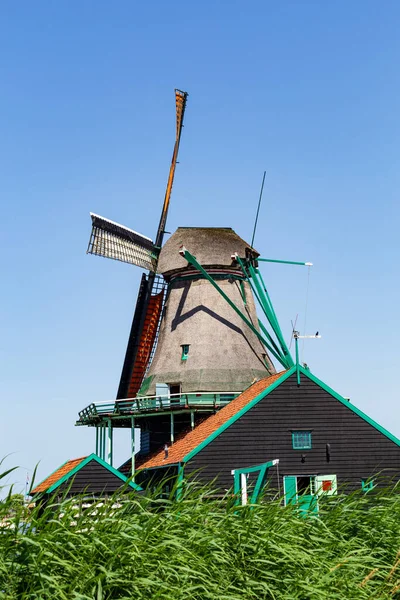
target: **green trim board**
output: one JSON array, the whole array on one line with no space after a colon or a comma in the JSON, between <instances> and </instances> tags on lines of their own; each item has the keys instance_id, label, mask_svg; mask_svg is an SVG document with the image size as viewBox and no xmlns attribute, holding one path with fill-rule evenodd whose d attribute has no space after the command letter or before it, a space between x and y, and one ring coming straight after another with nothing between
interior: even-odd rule
<instances>
[{"instance_id":1,"label":"green trim board","mask_svg":"<svg viewBox=\"0 0 400 600\"><path fill-rule=\"evenodd\" d=\"M189 461L234 423L255 406L259 402L272 392L292 375L297 374L297 370L307 377L357 415L393 442L400 447L400 440L355 406L315 376L307 369L301 366L296 367L295 365L285 373L270 386L251 401L199 444L196 448L191 451L183 458L182 462L185 463Z\"/></svg>"},{"instance_id":2,"label":"green trim board","mask_svg":"<svg viewBox=\"0 0 400 600\"><path fill-rule=\"evenodd\" d=\"M94 460L111 472L111 473L119 478L123 483L127 483L131 488L137 491L142 491L141 487L133 482L128 480L123 474L107 463L102 459L94 453L92 453L56 482L43 493L51 493L57 489L61 485L71 477L72 477L82 468L87 465L90 461Z\"/></svg>"},{"instance_id":3,"label":"green trim board","mask_svg":"<svg viewBox=\"0 0 400 600\"><path fill-rule=\"evenodd\" d=\"M204 276L238 315L246 324L249 328L258 338L262 343L265 346L274 354L269 345L268 341L228 296L218 285L211 275L199 264L194 256L183 246L180 251L181 256L186 260L200 272L204 275ZM289 354L287 357L275 355L276 359L286 368L292 366L293 360ZM278 323L275 327L279 329ZM276 335L276 330L273 328ZM279 340L280 344L281 340Z\"/></svg>"}]
</instances>

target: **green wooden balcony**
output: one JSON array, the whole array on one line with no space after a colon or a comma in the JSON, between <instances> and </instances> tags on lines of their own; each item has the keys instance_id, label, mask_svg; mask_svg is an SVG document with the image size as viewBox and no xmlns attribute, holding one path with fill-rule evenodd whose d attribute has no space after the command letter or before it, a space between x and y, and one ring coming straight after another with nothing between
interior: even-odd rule
<instances>
[{"instance_id":1,"label":"green wooden balcony","mask_svg":"<svg viewBox=\"0 0 400 600\"><path fill-rule=\"evenodd\" d=\"M225 405L238 396L241 392L204 392L198 393L175 394L168 396L137 397L132 399L120 400L92 403L79 412L79 417L75 425L94 425L105 419L119 419L130 416L141 417L163 413L173 412L200 411L214 411Z\"/></svg>"}]
</instances>

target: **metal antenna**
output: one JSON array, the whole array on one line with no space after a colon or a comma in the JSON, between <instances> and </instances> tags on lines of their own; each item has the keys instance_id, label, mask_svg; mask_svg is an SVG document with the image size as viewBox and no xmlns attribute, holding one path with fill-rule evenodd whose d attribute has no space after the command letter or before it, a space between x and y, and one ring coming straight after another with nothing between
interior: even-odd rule
<instances>
[{"instance_id":1,"label":"metal antenna","mask_svg":"<svg viewBox=\"0 0 400 600\"><path fill-rule=\"evenodd\" d=\"M259 213L262 197L265 179L266 175L266 171L264 171L261 188L259 198L258 206L255 221L252 239L251 244L252 249L255 236L258 219Z\"/></svg>"},{"instance_id":2,"label":"metal antenna","mask_svg":"<svg viewBox=\"0 0 400 600\"><path fill-rule=\"evenodd\" d=\"M290 351L292 344L294 337L294 333L296 329L297 319L298 319L298 315L297 313L294 323L291 319L292 331L291 338L289 348Z\"/></svg>"}]
</instances>

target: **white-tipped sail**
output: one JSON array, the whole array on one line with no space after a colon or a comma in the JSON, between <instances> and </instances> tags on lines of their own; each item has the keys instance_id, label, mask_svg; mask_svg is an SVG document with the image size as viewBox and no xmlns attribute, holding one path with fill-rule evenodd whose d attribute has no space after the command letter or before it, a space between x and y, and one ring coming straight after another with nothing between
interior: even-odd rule
<instances>
[{"instance_id":1,"label":"white-tipped sail","mask_svg":"<svg viewBox=\"0 0 400 600\"><path fill-rule=\"evenodd\" d=\"M117 223L90 212L92 223L92 229L87 252L96 255L124 262L141 267L147 270L154 272L156 269L158 253L151 239Z\"/></svg>"}]
</instances>

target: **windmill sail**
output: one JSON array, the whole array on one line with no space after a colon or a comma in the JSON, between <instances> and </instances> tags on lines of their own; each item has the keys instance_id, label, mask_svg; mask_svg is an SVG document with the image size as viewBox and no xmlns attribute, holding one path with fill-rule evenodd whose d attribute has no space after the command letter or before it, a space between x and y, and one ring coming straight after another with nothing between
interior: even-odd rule
<instances>
[{"instance_id":1,"label":"windmill sail","mask_svg":"<svg viewBox=\"0 0 400 600\"><path fill-rule=\"evenodd\" d=\"M118 391L117 395L117 399L134 397L139 390L143 379L148 367L157 335L162 309L164 303L165 287L164 278L156 276L153 286L154 294L150 296L150 301L146 304L146 298L148 294L150 285L149 277L143 273L141 281L129 339ZM138 334L143 316L144 316L144 322L139 336Z\"/></svg>"},{"instance_id":2,"label":"windmill sail","mask_svg":"<svg viewBox=\"0 0 400 600\"><path fill-rule=\"evenodd\" d=\"M176 108L176 136L173 154L170 169L165 196L159 225L156 240L156 247L161 248L166 223L172 189L179 148L184 116L188 93L177 89L175 90Z\"/></svg>"},{"instance_id":3,"label":"windmill sail","mask_svg":"<svg viewBox=\"0 0 400 600\"><path fill-rule=\"evenodd\" d=\"M157 262L158 253L151 239L140 234L131 229L92 213L90 213L92 221L92 229L87 252L88 253L124 262L144 268L155 273Z\"/></svg>"},{"instance_id":4,"label":"windmill sail","mask_svg":"<svg viewBox=\"0 0 400 600\"><path fill-rule=\"evenodd\" d=\"M158 258L158 254L154 268L150 269L147 277L142 280L129 338L117 396L118 399L134 396L139 389L150 362L157 340L157 336L164 298L164 287L161 296L157 289L163 279L155 275ZM155 248L159 251L162 245L177 161L186 104L188 93L175 89L176 109L176 137L162 211L156 237Z\"/></svg>"}]
</instances>

